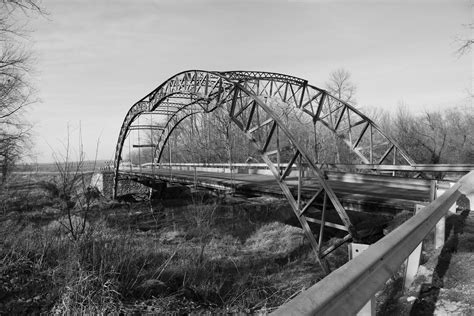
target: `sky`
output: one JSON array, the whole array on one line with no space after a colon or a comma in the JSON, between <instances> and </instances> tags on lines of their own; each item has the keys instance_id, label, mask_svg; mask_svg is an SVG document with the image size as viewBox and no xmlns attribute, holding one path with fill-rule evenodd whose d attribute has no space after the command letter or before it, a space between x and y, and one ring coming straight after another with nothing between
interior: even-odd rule
<instances>
[{"instance_id":1,"label":"sky","mask_svg":"<svg viewBox=\"0 0 474 316\"><path fill-rule=\"evenodd\" d=\"M116 1L96 0L68 1L42 0L47 16L29 16L30 40L35 63L32 80L41 101L29 109L28 117L34 124L34 161L52 162L54 153L62 152L68 131L74 145L81 135L87 159L94 159L98 141L98 159L112 160L119 131L127 111L134 103L174 74L189 69L216 70L257 70L283 73L307 79L310 84L323 88L331 72L342 67L351 73L353 82L357 86L356 99L359 106L394 111L401 102L414 112L433 109L438 110L473 102L467 97L472 88L472 57L470 53L460 57L456 55L459 38L466 38L471 34L465 25L472 22L471 6L468 0L417 1L399 0L392 1L264 0L245 1L217 0L170 1L166 0Z\"/></svg>"}]
</instances>

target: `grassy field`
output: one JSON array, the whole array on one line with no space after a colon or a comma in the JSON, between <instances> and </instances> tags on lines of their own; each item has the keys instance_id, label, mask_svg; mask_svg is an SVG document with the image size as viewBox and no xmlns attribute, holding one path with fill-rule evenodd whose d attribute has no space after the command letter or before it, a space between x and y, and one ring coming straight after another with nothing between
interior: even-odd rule
<instances>
[{"instance_id":1,"label":"grassy field","mask_svg":"<svg viewBox=\"0 0 474 316\"><path fill-rule=\"evenodd\" d=\"M15 167L15 172L27 173L46 172L57 172L58 168L57 164L53 162L49 163L38 163L20 164ZM98 170L103 167L113 165L113 162L104 160L92 160L88 161L81 161L83 171L89 171ZM75 162L71 162L72 164Z\"/></svg>"},{"instance_id":2,"label":"grassy field","mask_svg":"<svg viewBox=\"0 0 474 316\"><path fill-rule=\"evenodd\" d=\"M274 221L271 214L282 205L277 202L265 203L256 200L227 200L204 194L185 194L186 198L179 196L153 202L120 203L101 197L94 198L86 210L80 202L82 191L73 200L75 205L66 204L61 196L43 185L20 185L3 191L0 225L0 314L49 312L54 313L100 313L119 312L162 313L166 312L187 313L267 313L322 278L323 274L316 262L301 229ZM344 263L347 257L347 248L343 247L331 255L330 259L334 267ZM40 181L21 179L20 183L35 183L48 182L45 175Z\"/></svg>"}]
</instances>

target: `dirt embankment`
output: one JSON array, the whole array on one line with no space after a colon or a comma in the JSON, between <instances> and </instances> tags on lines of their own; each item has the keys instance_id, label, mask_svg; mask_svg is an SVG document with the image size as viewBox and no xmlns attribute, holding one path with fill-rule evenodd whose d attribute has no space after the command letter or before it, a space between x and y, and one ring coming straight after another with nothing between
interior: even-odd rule
<instances>
[{"instance_id":1,"label":"dirt embankment","mask_svg":"<svg viewBox=\"0 0 474 316\"><path fill-rule=\"evenodd\" d=\"M423 284L421 288L420 294L411 311L411 315L474 315L474 211L465 210L458 214L454 214L448 217L446 221L446 233L447 239L445 244L439 255L432 277L431 282Z\"/></svg>"},{"instance_id":2,"label":"dirt embankment","mask_svg":"<svg viewBox=\"0 0 474 316\"><path fill-rule=\"evenodd\" d=\"M474 211L469 211L469 205L458 200L458 210L456 214L449 214L446 219L445 244L442 249L435 250L433 246L434 233L429 234L424 242L420 265L416 278L409 290L404 292L402 274L400 276L397 288L386 302L383 310L379 310L379 315L391 315L395 316L406 315L422 316L427 315L474 315Z\"/></svg>"}]
</instances>

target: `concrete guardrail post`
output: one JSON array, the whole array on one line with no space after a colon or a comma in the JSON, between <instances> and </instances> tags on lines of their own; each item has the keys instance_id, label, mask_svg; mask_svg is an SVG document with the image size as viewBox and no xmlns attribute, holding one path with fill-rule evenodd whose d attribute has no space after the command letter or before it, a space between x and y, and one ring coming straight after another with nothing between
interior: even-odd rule
<instances>
[{"instance_id":1,"label":"concrete guardrail post","mask_svg":"<svg viewBox=\"0 0 474 316\"><path fill-rule=\"evenodd\" d=\"M407 259L406 262L404 278L404 291L408 290L414 280L418 270L421 256L422 246L423 243L421 242L410 255ZM415 215L419 213L426 205L416 204L415 207Z\"/></svg>"},{"instance_id":2,"label":"concrete guardrail post","mask_svg":"<svg viewBox=\"0 0 474 316\"><path fill-rule=\"evenodd\" d=\"M376 301L375 297L372 297L357 314L357 316L375 316L376 314ZM371 245L367 244L355 243L350 243L349 245L348 243L349 251L348 250L349 257L349 261L358 256L359 255Z\"/></svg>"},{"instance_id":3,"label":"concrete guardrail post","mask_svg":"<svg viewBox=\"0 0 474 316\"><path fill-rule=\"evenodd\" d=\"M460 182L461 182L462 186L459 190L462 194L466 196L466 197L469 201L469 209L474 211L474 175L470 177L463 177ZM474 173L472 170L470 174Z\"/></svg>"},{"instance_id":4,"label":"concrete guardrail post","mask_svg":"<svg viewBox=\"0 0 474 316\"><path fill-rule=\"evenodd\" d=\"M446 220L446 216L443 216L437 224L435 230L435 249L439 249L443 247L445 242L445 232ZM446 192L450 187L454 185L454 183L450 183L448 188L440 188L439 183L435 180L433 180L432 183L434 182L435 184L435 188L433 194L433 200L437 198ZM457 204L455 202L449 209L450 214L451 213L456 213Z\"/></svg>"}]
</instances>

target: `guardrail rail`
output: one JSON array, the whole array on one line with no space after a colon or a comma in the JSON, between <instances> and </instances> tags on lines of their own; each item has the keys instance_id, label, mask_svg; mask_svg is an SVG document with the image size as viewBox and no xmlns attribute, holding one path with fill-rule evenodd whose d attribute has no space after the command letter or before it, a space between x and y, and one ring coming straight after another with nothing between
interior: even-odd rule
<instances>
[{"instance_id":1,"label":"guardrail rail","mask_svg":"<svg viewBox=\"0 0 474 316\"><path fill-rule=\"evenodd\" d=\"M447 213L449 209L461 195L465 195L471 202L471 211L474 207L474 170L463 177L442 195L425 207L421 211L383 238L368 247L362 255L358 256L330 274L319 282L284 305L270 315L355 315L375 294L396 271L435 226Z\"/></svg>"}]
</instances>

